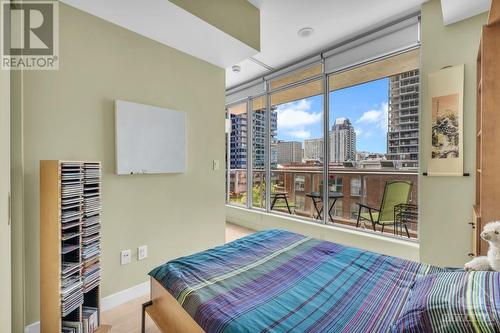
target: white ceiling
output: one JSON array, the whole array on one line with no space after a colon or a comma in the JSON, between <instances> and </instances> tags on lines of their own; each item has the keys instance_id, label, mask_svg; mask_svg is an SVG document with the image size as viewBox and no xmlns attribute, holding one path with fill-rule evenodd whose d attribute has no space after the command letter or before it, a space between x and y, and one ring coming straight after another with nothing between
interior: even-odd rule
<instances>
[{"instance_id":1,"label":"white ceiling","mask_svg":"<svg viewBox=\"0 0 500 333\"><path fill-rule=\"evenodd\" d=\"M448 25L476 15L484 12L489 10L491 4L491 0L441 0L443 15L443 20L445 25Z\"/></svg>"},{"instance_id":2,"label":"white ceiling","mask_svg":"<svg viewBox=\"0 0 500 333\"><path fill-rule=\"evenodd\" d=\"M418 10L426 0L247 0L261 10L261 52L256 55L257 51L188 12L166 0L148 0L148 6L144 6L142 1L132 0L60 0L65 3L142 35L226 69L226 87L230 88L263 75L301 59L317 53L353 36L404 15ZM450 24L485 11L489 8L491 0L441 0L445 24ZM312 27L315 31L310 37L304 38L298 36L297 31L304 27ZM242 70L235 74L231 69L231 65L239 64Z\"/></svg>"},{"instance_id":3,"label":"white ceiling","mask_svg":"<svg viewBox=\"0 0 500 333\"><path fill-rule=\"evenodd\" d=\"M240 73L234 73L230 68L226 70L226 87L229 88L266 74L271 70L279 68L305 57L326 49L345 39L395 18L419 9L426 0L277 0L247 0L261 9L261 52L249 59L245 60L238 64L241 68ZM491 0L441 0L444 24L451 24L489 10ZM307 38L302 38L297 35L297 31L304 27L311 27L315 30L314 34ZM258 65L254 60L265 64L268 68Z\"/></svg>"},{"instance_id":4,"label":"white ceiling","mask_svg":"<svg viewBox=\"0 0 500 333\"><path fill-rule=\"evenodd\" d=\"M254 55L257 51L233 37L218 29L167 0L148 0L145 6L144 1L132 0L61 0L62 2L142 35L223 68L229 67L235 63Z\"/></svg>"},{"instance_id":5,"label":"white ceiling","mask_svg":"<svg viewBox=\"0 0 500 333\"><path fill-rule=\"evenodd\" d=\"M274 69L282 67L290 63L323 50L347 38L388 21L399 16L418 10L423 2L428 0L295 0L247 0L261 9L261 52L253 57L255 59ZM240 63L241 73L233 73L231 69L226 70L226 87L229 88L265 74L270 70L256 64L251 60L245 60ZM297 35L297 31L304 27L314 27L314 34L306 38L302 38Z\"/></svg>"}]
</instances>

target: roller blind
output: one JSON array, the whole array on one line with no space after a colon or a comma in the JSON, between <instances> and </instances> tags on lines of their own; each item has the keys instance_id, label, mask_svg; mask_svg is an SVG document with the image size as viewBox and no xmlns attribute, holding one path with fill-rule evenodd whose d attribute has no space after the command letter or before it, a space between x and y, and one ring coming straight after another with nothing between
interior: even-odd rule
<instances>
[{"instance_id":1,"label":"roller blind","mask_svg":"<svg viewBox=\"0 0 500 333\"><path fill-rule=\"evenodd\" d=\"M299 70L292 73L287 76L284 76L276 79L269 82L269 87L271 90L296 82L315 76L323 74L323 67L321 63L317 64L313 65L304 69Z\"/></svg>"},{"instance_id":2,"label":"roller blind","mask_svg":"<svg viewBox=\"0 0 500 333\"><path fill-rule=\"evenodd\" d=\"M329 76L329 90L332 91L352 86L390 76L420 68L420 49L414 49L394 56L388 57L378 61L372 62L347 70L336 73Z\"/></svg>"},{"instance_id":3,"label":"roller blind","mask_svg":"<svg viewBox=\"0 0 500 333\"><path fill-rule=\"evenodd\" d=\"M303 70L312 67L316 64L322 61L321 55L317 55L312 57L311 57L294 64L281 69L274 72L265 76L264 79L267 81L271 81L279 80L292 74L295 72Z\"/></svg>"},{"instance_id":4,"label":"roller blind","mask_svg":"<svg viewBox=\"0 0 500 333\"><path fill-rule=\"evenodd\" d=\"M338 72L357 65L379 59L388 55L411 49L419 45L419 18L415 16L402 21L369 34L324 53L326 73L331 73Z\"/></svg>"},{"instance_id":5,"label":"roller blind","mask_svg":"<svg viewBox=\"0 0 500 333\"><path fill-rule=\"evenodd\" d=\"M259 96L265 92L265 83L262 77L260 79L250 82L249 83L226 91L226 104L230 104L241 100L250 97Z\"/></svg>"}]
</instances>

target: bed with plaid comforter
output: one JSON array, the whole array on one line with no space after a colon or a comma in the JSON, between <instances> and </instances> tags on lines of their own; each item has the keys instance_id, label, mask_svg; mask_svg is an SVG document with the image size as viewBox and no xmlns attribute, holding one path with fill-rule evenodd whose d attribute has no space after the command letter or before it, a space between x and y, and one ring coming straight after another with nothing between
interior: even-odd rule
<instances>
[{"instance_id":1,"label":"bed with plaid comforter","mask_svg":"<svg viewBox=\"0 0 500 333\"><path fill-rule=\"evenodd\" d=\"M440 268L375 253L320 240L281 230L270 230L256 233L219 247L168 262L152 270L149 274L161 283L206 332L351 332L388 332L404 306L411 287L416 279L425 275L442 271Z\"/></svg>"}]
</instances>

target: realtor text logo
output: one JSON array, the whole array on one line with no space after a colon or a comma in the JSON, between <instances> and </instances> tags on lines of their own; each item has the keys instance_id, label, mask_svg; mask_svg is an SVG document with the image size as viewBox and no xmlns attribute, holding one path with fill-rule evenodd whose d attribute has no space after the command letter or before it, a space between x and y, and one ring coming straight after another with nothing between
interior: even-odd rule
<instances>
[{"instance_id":1,"label":"realtor text logo","mask_svg":"<svg viewBox=\"0 0 500 333\"><path fill-rule=\"evenodd\" d=\"M58 1L1 1L1 34L0 57L2 69L41 70L58 70Z\"/></svg>"}]
</instances>

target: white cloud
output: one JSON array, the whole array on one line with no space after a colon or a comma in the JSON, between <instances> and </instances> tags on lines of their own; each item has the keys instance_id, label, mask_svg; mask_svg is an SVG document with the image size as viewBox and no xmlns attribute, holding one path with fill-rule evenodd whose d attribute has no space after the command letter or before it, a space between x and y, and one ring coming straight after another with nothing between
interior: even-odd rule
<instances>
[{"instance_id":1,"label":"white cloud","mask_svg":"<svg viewBox=\"0 0 500 333\"><path fill-rule=\"evenodd\" d=\"M278 116L278 126L283 129L292 129L296 131L303 130L305 126L311 125L319 122L322 120L323 116L321 112L308 112L311 108L311 102L304 99L299 101L287 103L279 106L277 110Z\"/></svg>"},{"instance_id":2,"label":"white cloud","mask_svg":"<svg viewBox=\"0 0 500 333\"><path fill-rule=\"evenodd\" d=\"M387 131L388 121L388 103L382 103L378 109L375 109L364 112L362 116L355 123L364 124L373 124L377 126L382 130Z\"/></svg>"},{"instance_id":3,"label":"white cloud","mask_svg":"<svg viewBox=\"0 0 500 333\"><path fill-rule=\"evenodd\" d=\"M355 128L355 132L358 137L362 135L364 132L361 128Z\"/></svg>"},{"instance_id":4,"label":"white cloud","mask_svg":"<svg viewBox=\"0 0 500 333\"><path fill-rule=\"evenodd\" d=\"M363 114L357 121L357 123L372 123L377 122L380 120L382 113L381 111L375 110L371 110L363 113Z\"/></svg>"},{"instance_id":5,"label":"white cloud","mask_svg":"<svg viewBox=\"0 0 500 333\"><path fill-rule=\"evenodd\" d=\"M311 133L310 131L302 130L297 130L293 131L289 131L285 132L290 136L299 139L307 139L311 137Z\"/></svg>"}]
</instances>

